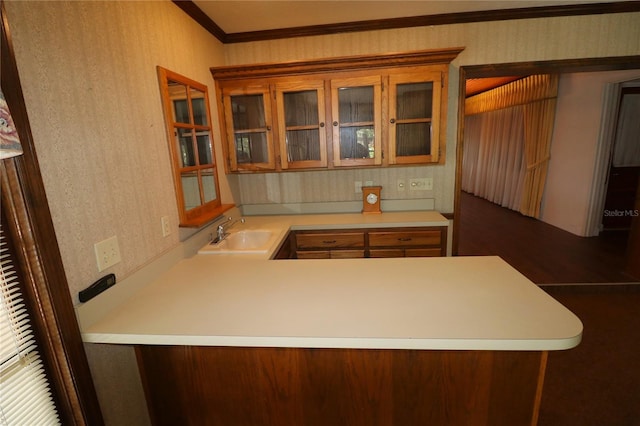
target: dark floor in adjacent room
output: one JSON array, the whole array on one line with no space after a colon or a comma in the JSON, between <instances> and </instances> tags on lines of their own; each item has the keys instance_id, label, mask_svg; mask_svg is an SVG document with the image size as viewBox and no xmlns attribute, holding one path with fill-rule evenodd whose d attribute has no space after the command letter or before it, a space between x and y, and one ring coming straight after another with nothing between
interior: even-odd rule
<instances>
[{"instance_id":1,"label":"dark floor in adjacent room","mask_svg":"<svg viewBox=\"0 0 640 426\"><path fill-rule=\"evenodd\" d=\"M541 222L500 207L477 197L463 193L461 199L459 255L499 255L577 315L584 324L583 340L579 346L569 351L550 351L538 426L640 426L640 283L624 273L626 236L623 232L592 238L582 238Z\"/></svg>"},{"instance_id":2,"label":"dark floor in adjacent room","mask_svg":"<svg viewBox=\"0 0 640 426\"><path fill-rule=\"evenodd\" d=\"M628 232L609 232L596 237L580 237L545 223L500 206L478 197L462 192L461 204L458 255L498 255L534 282L538 284L555 283L605 283L638 281L624 273L626 259L625 255Z\"/></svg>"}]
</instances>

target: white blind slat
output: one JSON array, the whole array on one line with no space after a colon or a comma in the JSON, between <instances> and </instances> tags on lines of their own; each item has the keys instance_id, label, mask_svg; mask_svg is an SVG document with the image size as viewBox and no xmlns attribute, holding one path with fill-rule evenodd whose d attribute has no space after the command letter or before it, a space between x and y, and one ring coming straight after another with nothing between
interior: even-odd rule
<instances>
[{"instance_id":1,"label":"white blind slat","mask_svg":"<svg viewBox=\"0 0 640 426\"><path fill-rule=\"evenodd\" d=\"M59 425L60 421L51 395L50 388L31 328L29 317L20 292L19 279L7 250L2 228L0 225L0 426L43 425Z\"/></svg>"}]
</instances>

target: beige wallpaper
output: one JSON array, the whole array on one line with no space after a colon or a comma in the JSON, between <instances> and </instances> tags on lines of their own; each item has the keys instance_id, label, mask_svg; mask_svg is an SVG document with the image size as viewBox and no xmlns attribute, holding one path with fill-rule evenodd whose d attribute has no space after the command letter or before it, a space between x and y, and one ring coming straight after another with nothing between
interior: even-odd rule
<instances>
[{"instance_id":1,"label":"beige wallpaper","mask_svg":"<svg viewBox=\"0 0 640 426\"><path fill-rule=\"evenodd\" d=\"M466 24L322 36L223 46L168 0L149 1L9 1L5 3L25 99L41 169L72 297L77 304L77 292L98 278L93 244L116 234L123 261L106 272L113 272L122 280L179 244L178 220L156 71L157 64L213 87L209 66L267 62L457 46L467 47L451 68L447 133L447 154L445 166L394 168L375 170L289 173L226 177L221 175L222 200L248 203L356 200L352 180L371 180L384 186L383 198L434 197L437 210L452 212L456 146L458 66L471 64L640 54L640 13ZM125 424L132 419L132 405L142 418L146 411L138 391L135 404L125 400L129 391L139 389L135 368L123 369L116 364L135 365L129 348L117 357L101 351L91 354L96 383L107 418L114 424ZM433 177L434 191L420 194L394 191L397 178ZM160 217L170 216L172 235L162 238ZM219 127L214 122L214 136L219 142ZM222 164L218 145L218 162Z\"/></svg>"},{"instance_id":2,"label":"beige wallpaper","mask_svg":"<svg viewBox=\"0 0 640 426\"><path fill-rule=\"evenodd\" d=\"M453 195L455 180L455 152L457 128L457 91L459 66L478 64L607 56L635 55L640 53L640 13L493 22L426 27L310 37L228 45L225 49L226 64L264 63L330 57L464 46L464 50L454 62L450 73L449 116L447 127L447 158L445 166L435 166L383 169L379 170L333 171L325 173L290 173L279 175L243 175L238 178L242 203L333 201L357 200L360 196L353 191L353 181L372 180L383 186L383 198L397 199L414 198L434 198L436 211L453 212ZM409 179L413 177L434 177L434 191L397 191L397 179Z\"/></svg>"},{"instance_id":3,"label":"beige wallpaper","mask_svg":"<svg viewBox=\"0 0 640 426\"><path fill-rule=\"evenodd\" d=\"M6 2L6 7L29 116L65 268L74 299L79 291L103 274L97 271L92 244L116 234L124 261L111 269L121 280L179 243L178 221L155 67L160 65L204 83L214 90L209 66L267 62L457 46L466 46L451 68L445 166L405 167L343 171L247 175L221 178L222 201L242 203L287 203L358 200L353 181L370 181L383 186L383 198L434 198L436 210L452 212L456 146L458 70L460 65L535 60L640 54L640 13L553 18L424 27L235 44L223 46L168 0L156 1L132 1ZM396 180L432 176L434 191L396 191ZM160 217L169 215L173 232L169 237L162 237ZM229 181L237 194L233 201ZM214 137L220 134L215 122ZM218 116L212 104L212 116Z\"/></svg>"},{"instance_id":4,"label":"beige wallpaper","mask_svg":"<svg viewBox=\"0 0 640 426\"><path fill-rule=\"evenodd\" d=\"M77 292L108 272L114 272L120 280L179 243L177 211L156 67L160 65L213 87L213 81L208 67L223 63L222 45L173 4L167 1L135 1L7 2L7 13L32 131L71 293L77 304ZM97 272L93 243L117 235L122 262L103 272ZM161 216L169 216L172 232L167 238L161 235ZM230 191L225 182L221 191L230 202Z\"/></svg>"},{"instance_id":5,"label":"beige wallpaper","mask_svg":"<svg viewBox=\"0 0 640 426\"><path fill-rule=\"evenodd\" d=\"M122 280L179 243L176 209L155 66L161 65L213 87L209 66L290 60L460 46L466 46L450 70L446 165L366 170L249 175L228 178L221 174L222 201L242 203L279 203L358 200L352 182L371 180L383 186L383 198L433 198L438 211L452 212L457 124L458 70L460 65L504 62L640 54L640 13L601 15L437 26L222 45L168 0L154 1L133 1L5 2L31 125L67 276L74 299L79 291L104 273L98 273L92 245L116 234L124 261L110 269ZM434 191L396 191L397 178L433 177ZM162 237L160 218L169 215L173 232L169 237ZM219 127L214 122L214 136L219 136Z\"/></svg>"}]
</instances>

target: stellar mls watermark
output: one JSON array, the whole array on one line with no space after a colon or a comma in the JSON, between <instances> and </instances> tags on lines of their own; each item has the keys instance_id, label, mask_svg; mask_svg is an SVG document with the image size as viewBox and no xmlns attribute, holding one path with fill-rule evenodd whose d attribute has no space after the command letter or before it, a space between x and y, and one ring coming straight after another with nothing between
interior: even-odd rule
<instances>
[{"instance_id":1,"label":"stellar mls watermark","mask_svg":"<svg viewBox=\"0 0 640 426\"><path fill-rule=\"evenodd\" d=\"M604 212L604 216L607 217L636 217L640 216L640 210L636 209L620 210L606 210L605 208Z\"/></svg>"}]
</instances>

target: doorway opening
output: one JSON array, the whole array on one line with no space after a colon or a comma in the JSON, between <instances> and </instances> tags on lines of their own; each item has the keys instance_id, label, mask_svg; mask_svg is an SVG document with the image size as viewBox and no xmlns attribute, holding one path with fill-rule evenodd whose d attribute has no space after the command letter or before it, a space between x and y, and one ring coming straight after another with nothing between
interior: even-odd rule
<instances>
[{"instance_id":1,"label":"doorway opening","mask_svg":"<svg viewBox=\"0 0 640 426\"><path fill-rule=\"evenodd\" d=\"M466 237L462 231L460 218L465 214L461 209L464 204L462 201L466 195L461 191L464 135L464 86L470 81L497 77L510 78L521 78L533 74L552 73L559 74L604 71L615 71L640 69L640 56L633 57L554 61L530 63L497 64L482 66L460 67L460 102L457 157L456 194L454 212L454 225L453 254L470 254L460 252L460 240ZM590 204L590 211L580 213L590 215L590 221L601 224L604 207L605 192L595 190L601 187L606 187L608 170L610 145L608 152L606 146L598 148L604 150L605 157L598 157L606 166L597 163L593 182L586 182L591 185ZM612 239L618 246L627 242L624 238L617 238ZM639 278L628 278L620 277L614 281L635 281ZM500 229L494 229L496 239L505 238L505 236L500 237ZM593 209L599 210L596 220L591 219ZM620 257L627 258L633 254L623 251ZM537 264L543 269L541 256L532 255L539 258ZM584 183L577 182L573 185L584 185ZM606 247L602 250L612 251ZM631 213L634 209L628 209Z\"/></svg>"}]
</instances>

